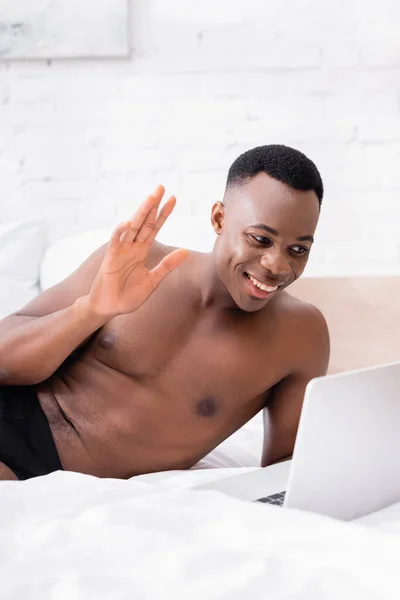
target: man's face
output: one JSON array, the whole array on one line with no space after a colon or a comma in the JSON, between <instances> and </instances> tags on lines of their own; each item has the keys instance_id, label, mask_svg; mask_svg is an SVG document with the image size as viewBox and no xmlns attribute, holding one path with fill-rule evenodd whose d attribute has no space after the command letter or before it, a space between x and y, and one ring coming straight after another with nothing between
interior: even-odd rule
<instances>
[{"instance_id":1,"label":"man's face","mask_svg":"<svg viewBox=\"0 0 400 600\"><path fill-rule=\"evenodd\" d=\"M213 206L212 217L212 224L218 236L214 251L218 274L224 285L239 308L249 312L260 310L273 297L289 285L302 274L307 262L319 216L319 203L315 192L296 190L272 178L263 172L239 186L235 186L227 189L223 204L218 202Z\"/></svg>"}]
</instances>

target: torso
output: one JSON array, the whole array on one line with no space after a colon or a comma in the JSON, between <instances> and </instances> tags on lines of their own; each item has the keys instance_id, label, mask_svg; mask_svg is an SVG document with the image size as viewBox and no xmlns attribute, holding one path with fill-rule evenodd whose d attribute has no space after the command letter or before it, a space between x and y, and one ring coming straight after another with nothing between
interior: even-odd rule
<instances>
[{"instance_id":1,"label":"torso","mask_svg":"<svg viewBox=\"0 0 400 600\"><path fill-rule=\"evenodd\" d=\"M47 416L64 468L103 477L128 478L136 474L161 470L189 468L268 404L269 389L290 374L296 355L300 350L292 329L293 299L285 292L275 298L261 314L202 307L188 280L185 285L186 272L183 267L167 278L142 307L133 313L114 318L68 359L50 379L37 386L39 400Z\"/></svg>"}]
</instances>

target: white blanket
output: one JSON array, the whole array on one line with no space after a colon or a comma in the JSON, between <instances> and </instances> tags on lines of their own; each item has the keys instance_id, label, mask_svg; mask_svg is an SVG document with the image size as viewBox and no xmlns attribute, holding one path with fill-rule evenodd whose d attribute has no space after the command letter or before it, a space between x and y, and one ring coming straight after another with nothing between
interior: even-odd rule
<instances>
[{"instance_id":1,"label":"white blanket","mask_svg":"<svg viewBox=\"0 0 400 600\"><path fill-rule=\"evenodd\" d=\"M320 600L324 599L379 600L400 598L400 504L364 520L369 524L344 523L313 514L232 499L215 492L201 492L188 489L197 483L231 475L239 469L211 469L148 475L134 478L129 481L103 480L72 473L58 473L24 482L1 482L0 488L0 600L94 600L117 599L154 600L273 599Z\"/></svg>"}]
</instances>

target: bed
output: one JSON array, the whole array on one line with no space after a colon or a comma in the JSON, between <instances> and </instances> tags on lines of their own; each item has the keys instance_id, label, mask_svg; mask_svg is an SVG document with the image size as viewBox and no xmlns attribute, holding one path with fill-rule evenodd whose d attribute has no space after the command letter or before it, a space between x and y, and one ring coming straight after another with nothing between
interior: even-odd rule
<instances>
[{"instance_id":1,"label":"bed","mask_svg":"<svg viewBox=\"0 0 400 600\"><path fill-rule=\"evenodd\" d=\"M0 599L100 600L105 599L290 599L398 599L400 595L400 503L351 523L344 523L314 514L236 500L215 492L201 492L190 489L195 485L259 467L262 441L262 420L258 415L189 471L172 471L135 477L128 481L102 480L79 474L60 472L25 482L0 482ZM316 304L326 315L331 332L332 348L331 373L400 358L400 322L397 305L400 289L400 277L394 274L376 277L306 277L293 285L293 293ZM0 225L0 315L4 315L24 304L39 291L61 279L108 236L109 230L86 232L49 244L45 240L45 223L37 220L29 224ZM202 238L197 242L200 249L211 242Z\"/></svg>"}]
</instances>

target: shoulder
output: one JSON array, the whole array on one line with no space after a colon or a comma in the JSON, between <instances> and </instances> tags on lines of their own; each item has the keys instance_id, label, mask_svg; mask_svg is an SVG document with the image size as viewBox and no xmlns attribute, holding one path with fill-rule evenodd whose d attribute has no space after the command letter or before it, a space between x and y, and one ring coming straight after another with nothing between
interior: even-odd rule
<instances>
[{"instance_id":1,"label":"shoulder","mask_svg":"<svg viewBox=\"0 0 400 600\"><path fill-rule=\"evenodd\" d=\"M315 375L325 374L328 367L330 352L330 341L329 332L326 320L320 310L310 303L292 296L287 292L283 292L277 308L279 315L280 329L288 343L288 353L292 358L293 370L310 371Z\"/></svg>"},{"instance_id":2,"label":"shoulder","mask_svg":"<svg viewBox=\"0 0 400 600\"><path fill-rule=\"evenodd\" d=\"M175 280L182 283L182 276L185 281L192 276L190 275L198 269L204 258L205 254L197 251L190 250L188 258L179 268L175 270L172 276L168 276L169 281ZM154 241L150 249L146 262L146 267L150 269L154 268L163 258L181 247L177 246L166 245L157 241Z\"/></svg>"},{"instance_id":3,"label":"shoulder","mask_svg":"<svg viewBox=\"0 0 400 600\"><path fill-rule=\"evenodd\" d=\"M312 304L291 295L285 291L280 299L280 309L285 317L290 320L290 323L301 329L306 329L309 333L313 332L328 335L328 327L324 316L320 310Z\"/></svg>"},{"instance_id":4,"label":"shoulder","mask_svg":"<svg viewBox=\"0 0 400 600\"><path fill-rule=\"evenodd\" d=\"M147 258L146 263L147 268L152 268L158 264L162 259L176 249L175 247L165 245L155 240L151 245Z\"/></svg>"}]
</instances>

